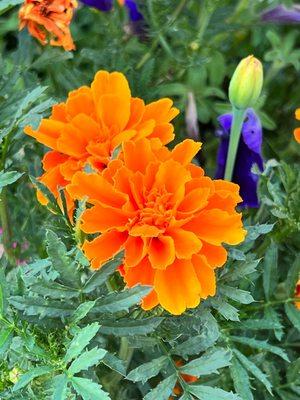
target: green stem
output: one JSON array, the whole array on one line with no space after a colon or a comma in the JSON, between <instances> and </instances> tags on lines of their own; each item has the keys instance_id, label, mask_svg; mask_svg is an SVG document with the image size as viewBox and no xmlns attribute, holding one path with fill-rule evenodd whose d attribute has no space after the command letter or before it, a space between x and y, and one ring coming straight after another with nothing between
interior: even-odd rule
<instances>
[{"instance_id":1,"label":"green stem","mask_svg":"<svg viewBox=\"0 0 300 400\"><path fill-rule=\"evenodd\" d=\"M151 46L149 50L146 54L144 54L140 61L137 64L136 70L137 68L137 70L141 68L148 60L151 56L154 51L160 42L170 56L171 54L172 58L173 56L172 52L162 34L162 32L167 30L176 20L187 2L187 0L181 0L171 16L168 23L163 28L158 31L158 35L153 41ZM154 21L154 26L156 27L155 19L153 13L152 4L148 3L148 7L150 7L150 12L151 20L152 24Z\"/></svg>"},{"instance_id":2,"label":"green stem","mask_svg":"<svg viewBox=\"0 0 300 400\"><path fill-rule=\"evenodd\" d=\"M6 190L4 187L0 195L0 217L1 225L3 232L2 234L4 250L5 250L5 254L10 263L14 264L15 260L14 253L12 247L12 239L11 225L9 219L8 207L7 202Z\"/></svg>"},{"instance_id":3,"label":"green stem","mask_svg":"<svg viewBox=\"0 0 300 400\"><path fill-rule=\"evenodd\" d=\"M233 171L235 163L237 151L241 133L243 123L246 111L245 109L241 110L237 109L233 106L233 118L232 122L230 135L228 152L227 157L225 173L224 179L230 181L232 180Z\"/></svg>"},{"instance_id":4,"label":"green stem","mask_svg":"<svg viewBox=\"0 0 300 400\"><path fill-rule=\"evenodd\" d=\"M247 311L254 310L256 311L257 310L263 309L271 306L275 306L285 304L294 302L299 301L299 298L288 298L288 299L269 301L269 302L257 305L249 306L251 307L246 307Z\"/></svg>"}]
</instances>

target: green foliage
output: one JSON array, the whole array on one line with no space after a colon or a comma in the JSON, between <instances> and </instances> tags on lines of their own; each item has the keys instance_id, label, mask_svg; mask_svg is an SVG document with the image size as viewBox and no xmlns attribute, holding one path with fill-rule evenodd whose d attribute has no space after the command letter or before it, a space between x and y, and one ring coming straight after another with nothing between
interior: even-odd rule
<instances>
[{"instance_id":1,"label":"green foliage","mask_svg":"<svg viewBox=\"0 0 300 400\"><path fill-rule=\"evenodd\" d=\"M136 0L146 21L145 33L140 36L134 35L126 11L115 3L112 12L104 13L82 5L76 12L71 29L77 49L71 53L49 46L43 47L24 30L18 34L17 13L22 0L0 0L0 218L3 231L0 236L0 398L7 400L81 400L103 399L122 400L167 400L171 397L183 400L298 400L300 392L300 312L295 306L295 289L300 273L300 189L299 145L293 140L294 110L300 106L299 77L300 66L299 31L296 25L269 24L261 21L260 15L265 8L277 5L278 1L260 1ZM48 117L52 104L65 100L68 92L80 86L89 84L98 69L123 71L128 78L133 96L141 96L146 103L169 95L182 113L175 120L176 142L192 136L202 141L204 150L196 160L212 178L215 174L218 139L215 134L218 115L231 110L227 100L228 81L238 61L250 52L264 61L264 94L255 106L264 127L263 151L266 162L264 172L259 174L260 209L242 209L248 234L244 243L229 249L225 267L217 269L217 294L179 316L173 316L159 308L145 312L140 307L141 299L152 290L147 286L126 288L117 270L123 259L122 252L96 271L91 271L87 260L79 249L78 238L66 209L64 193L60 190L61 209L52 193L37 179L41 174L42 146L23 133L26 124L36 128L43 117ZM197 130L192 133L187 123L190 97L195 103ZM49 200L47 207L42 207L36 199L36 188ZM86 206L83 201L76 207L75 222ZM186 382L183 374L194 375L199 381ZM6 251L2 256L2 242ZM290 7L293 1L284 1Z\"/></svg>"}]
</instances>

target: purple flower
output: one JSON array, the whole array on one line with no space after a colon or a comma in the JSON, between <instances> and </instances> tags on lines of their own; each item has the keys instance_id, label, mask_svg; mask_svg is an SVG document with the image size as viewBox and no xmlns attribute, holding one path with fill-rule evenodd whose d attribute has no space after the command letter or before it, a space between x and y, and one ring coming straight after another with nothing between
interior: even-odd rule
<instances>
[{"instance_id":1,"label":"purple flower","mask_svg":"<svg viewBox=\"0 0 300 400\"><path fill-rule=\"evenodd\" d=\"M130 19L133 22L138 22L143 20L143 15L139 12L138 7L135 1L136 0L125 0L124 5L127 7Z\"/></svg>"},{"instance_id":2,"label":"purple flower","mask_svg":"<svg viewBox=\"0 0 300 400\"><path fill-rule=\"evenodd\" d=\"M80 0L82 3L88 6L96 8L102 11L109 11L112 9L113 5L113 0Z\"/></svg>"},{"instance_id":3,"label":"purple flower","mask_svg":"<svg viewBox=\"0 0 300 400\"><path fill-rule=\"evenodd\" d=\"M300 23L300 5L295 5L293 6L294 7L288 8L282 5L279 5L274 8L264 11L261 16L262 21L274 23Z\"/></svg>"},{"instance_id":4,"label":"purple flower","mask_svg":"<svg viewBox=\"0 0 300 400\"><path fill-rule=\"evenodd\" d=\"M240 186L240 194L243 199L242 207L259 207L259 203L257 195L258 176L251 171L253 166L256 164L261 171L263 170L263 160L261 152L262 142L262 127L259 118L252 109L248 109L244 123L242 128L242 132L239 144L233 175L232 181L236 183ZM220 138L220 142L217 159L218 166L216 174L216 179L223 179L224 177L227 155L228 151L230 131L232 122L232 114L228 113L220 116L218 119L221 128L217 130L217 134Z\"/></svg>"}]
</instances>

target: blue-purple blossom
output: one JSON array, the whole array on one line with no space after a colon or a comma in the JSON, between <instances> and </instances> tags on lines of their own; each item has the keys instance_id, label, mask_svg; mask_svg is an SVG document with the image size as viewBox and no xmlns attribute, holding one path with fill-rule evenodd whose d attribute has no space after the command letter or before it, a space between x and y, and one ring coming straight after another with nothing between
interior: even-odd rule
<instances>
[{"instance_id":1,"label":"blue-purple blossom","mask_svg":"<svg viewBox=\"0 0 300 400\"><path fill-rule=\"evenodd\" d=\"M113 5L113 0L80 0L82 3L88 6L96 8L100 10L101 11L109 11L112 9Z\"/></svg>"},{"instance_id":2,"label":"blue-purple blossom","mask_svg":"<svg viewBox=\"0 0 300 400\"><path fill-rule=\"evenodd\" d=\"M271 9L264 11L261 16L262 21L274 23L300 23L300 5L294 5L293 7L289 8L286 7L282 5L279 5Z\"/></svg>"},{"instance_id":3,"label":"blue-purple blossom","mask_svg":"<svg viewBox=\"0 0 300 400\"><path fill-rule=\"evenodd\" d=\"M138 7L135 1L136 0L125 0L124 5L127 9L129 16L130 20L134 23L138 23L143 20L143 16L139 11ZM81 0L82 3L88 6L93 7L105 12L111 10L113 6L113 0Z\"/></svg>"},{"instance_id":4,"label":"blue-purple blossom","mask_svg":"<svg viewBox=\"0 0 300 400\"><path fill-rule=\"evenodd\" d=\"M143 21L143 16L139 11L138 7L135 1L136 0L125 0L124 5L127 7L130 19L133 22Z\"/></svg>"},{"instance_id":5,"label":"blue-purple blossom","mask_svg":"<svg viewBox=\"0 0 300 400\"><path fill-rule=\"evenodd\" d=\"M259 206L258 196L257 195L258 175L252 172L252 168L256 164L261 171L263 170L262 145L262 127L259 118L255 113L253 109L248 109L242 129L233 175L232 181L236 183L240 186L240 194L243 199L242 207L251 207L255 208ZM232 120L232 114L228 113L220 116L218 119L221 128L217 130L217 134L220 138L220 142L217 159L217 166L216 179L224 179L226 162L229 144L229 139Z\"/></svg>"}]
</instances>

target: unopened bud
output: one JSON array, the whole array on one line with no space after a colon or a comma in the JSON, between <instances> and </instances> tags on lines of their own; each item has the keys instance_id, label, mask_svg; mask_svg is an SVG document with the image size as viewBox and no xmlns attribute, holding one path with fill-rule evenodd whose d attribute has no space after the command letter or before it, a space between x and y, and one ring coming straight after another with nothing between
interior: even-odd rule
<instances>
[{"instance_id":1,"label":"unopened bud","mask_svg":"<svg viewBox=\"0 0 300 400\"><path fill-rule=\"evenodd\" d=\"M231 103L235 108L240 109L246 109L250 107L254 106L260 95L262 89L263 81L263 70L261 62L253 56L251 55L241 61L237 67L234 73L230 82L229 89L229 98Z\"/></svg>"}]
</instances>

